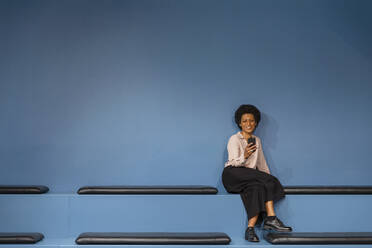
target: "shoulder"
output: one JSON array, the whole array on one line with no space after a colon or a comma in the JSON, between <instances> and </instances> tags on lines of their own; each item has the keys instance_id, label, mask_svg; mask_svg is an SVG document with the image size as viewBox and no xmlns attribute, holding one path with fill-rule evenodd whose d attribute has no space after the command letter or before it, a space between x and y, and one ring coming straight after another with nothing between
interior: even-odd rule
<instances>
[{"instance_id":1,"label":"shoulder","mask_svg":"<svg viewBox=\"0 0 372 248\"><path fill-rule=\"evenodd\" d=\"M238 143L238 142L240 143L241 138L242 140L242 136L239 131L238 133L236 133L230 137L228 142L231 143Z\"/></svg>"},{"instance_id":2,"label":"shoulder","mask_svg":"<svg viewBox=\"0 0 372 248\"><path fill-rule=\"evenodd\" d=\"M239 132L238 132L234 134L228 139L231 140L238 140L243 139L243 137L241 133Z\"/></svg>"}]
</instances>

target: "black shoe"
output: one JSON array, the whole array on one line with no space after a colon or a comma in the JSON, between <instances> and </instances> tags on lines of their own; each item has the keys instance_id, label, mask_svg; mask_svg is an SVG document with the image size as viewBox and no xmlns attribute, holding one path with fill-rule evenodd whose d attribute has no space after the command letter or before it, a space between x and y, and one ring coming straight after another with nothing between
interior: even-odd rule
<instances>
[{"instance_id":1,"label":"black shoe","mask_svg":"<svg viewBox=\"0 0 372 248\"><path fill-rule=\"evenodd\" d=\"M267 217L264 222L264 230L273 230L279 232L291 232L292 230L292 228L284 225L280 220L280 219L275 216L276 217L272 220L268 220Z\"/></svg>"},{"instance_id":2,"label":"black shoe","mask_svg":"<svg viewBox=\"0 0 372 248\"><path fill-rule=\"evenodd\" d=\"M245 235L245 239L251 242L259 242L259 239L255 232L254 227L248 227L246 230Z\"/></svg>"}]
</instances>

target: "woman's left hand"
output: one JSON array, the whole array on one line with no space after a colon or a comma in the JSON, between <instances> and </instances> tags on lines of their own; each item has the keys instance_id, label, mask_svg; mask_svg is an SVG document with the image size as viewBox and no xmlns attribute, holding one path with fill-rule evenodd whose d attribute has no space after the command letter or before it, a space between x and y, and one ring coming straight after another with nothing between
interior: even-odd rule
<instances>
[{"instance_id":1,"label":"woman's left hand","mask_svg":"<svg viewBox=\"0 0 372 248\"><path fill-rule=\"evenodd\" d=\"M244 155L245 159L247 159L255 152L257 148L256 144L251 143L247 145L245 149Z\"/></svg>"}]
</instances>

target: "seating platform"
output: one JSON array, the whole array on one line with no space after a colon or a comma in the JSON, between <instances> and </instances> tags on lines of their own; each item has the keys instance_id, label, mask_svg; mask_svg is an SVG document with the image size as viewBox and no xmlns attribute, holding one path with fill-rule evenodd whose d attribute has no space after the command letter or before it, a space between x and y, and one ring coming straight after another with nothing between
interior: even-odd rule
<instances>
[{"instance_id":1,"label":"seating platform","mask_svg":"<svg viewBox=\"0 0 372 248\"><path fill-rule=\"evenodd\" d=\"M214 187L206 186L85 186L78 189L78 194L217 194L218 190ZM360 194L372 194L372 186L285 186L284 189L286 194L308 194L312 195L317 194L353 194L351 195Z\"/></svg>"},{"instance_id":2,"label":"seating platform","mask_svg":"<svg viewBox=\"0 0 372 248\"><path fill-rule=\"evenodd\" d=\"M237 237L244 237L244 231L247 224L247 216L239 195L235 194L199 195L96 195L56 194L52 193L44 195L0 195L0 202L1 207L0 216L0 232L22 232L35 231L43 233L47 238L70 237L75 237L84 232L224 232L232 238ZM368 195L288 195L276 204L276 213L285 223L293 227L295 232L363 232L372 230L372 222L361 220L372 218L372 214L369 210L372 203L372 196ZM340 218L346 214L348 218Z\"/></svg>"},{"instance_id":3,"label":"seating platform","mask_svg":"<svg viewBox=\"0 0 372 248\"><path fill-rule=\"evenodd\" d=\"M49 189L47 186L35 185L28 186L26 185L0 185L0 194L41 194L45 193L49 191Z\"/></svg>"},{"instance_id":4,"label":"seating platform","mask_svg":"<svg viewBox=\"0 0 372 248\"><path fill-rule=\"evenodd\" d=\"M0 233L0 244L34 244L38 242L44 238L43 234L39 233Z\"/></svg>"},{"instance_id":5,"label":"seating platform","mask_svg":"<svg viewBox=\"0 0 372 248\"><path fill-rule=\"evenodd\" d=\"M216 188L208 186L86 186L78 189L78 194L216 194L219 192Z\"/></svg>"},{"instance_id":6,"label":"seating platform","mask_svg":"<svg viewBox=\"0 0 372 248\"><path fill-rule=\"evenodd\" d=\"M314 248L312 247L321 248L368 248L372 246L368 244L330 244L326 245L318 244L314 245L302 244L272 244L266 241L261 234L258 234L260 238L260 243L255 243L249 242L245 240L241 237L231 237L231 241L229 244L221 245L212 244L184 245L180 244L154 245L139 244L133 245L105 244L86 244L82 245L75 242L78 235L74 237L60 238L50 238L46 237L42 240L37 243L33 244L14 244L10 245L4 244L0 244L0 248L63 248L77 248L81 247L88 248L151 248L155 247L160 248L222 248L220 247L229 248L268 248L272 247L289 248Z\"/></svg>"},{"instance_id":7,"label":"seating platform","mask_svg":"<svg viewBox=\"0 0 372 248\"><path fill-rule=\"evenodd\" d=\"M322 233L316 232L306 232L298 233L294 232L292 233L269 233L265 235L265 239L272 244L301 244L305 245L334 244L372 244L372 232L326 232Z\"/></svg>"},{"instance_id":8,"label":"seating platform","mask_svg":"<svg viewBox=\"0 0 372 248\"><path fill-rule=\"evenodd\" d=\"M231 240L229 236L224 233L188 233L184 232L182 233L168 232L130 233L122 233L116 232L114 233L84 233L80 234L76 241L77 244L113 244L136 245L140 244L149 245L209 245L218 245L229 244Z\"/></svg>"},{"instance_id":9,"label":"seating platform","mask_svg":"<svg viewBox=\"0 0 372 248\"><path fill-rule=\"evenodd\" d=\"M286 194L312 194L310 195L319 194L353 194L351 195L360 194L372 194L372 187L370 186L285 186L284 189Z\"/></svg>"},{"instance_id":10,"label":"seating platform","mask_svg":"<svg viewBox=\"0 0 372 248\"><path fill-rule=\"evenodd\" d=\"M135 232L139 233L158 232L176 232L180 233L193 232L223 232L231 238L231 243L222 247L241 248L274 246L263 238L263 233L258 227L257 232L261 240L257 245L244 240L244 232L247 225L247 216L239 194L217 194L205 195L177 194L173 195L149 194L106 195L102 194L81 195L74 193L67 194L59 193L51 193L38 195L0 195L0 205L2 209L0 213L0 232L32 232L36 231L44 234L45 238L31 247L35 248L80 247L74 242L81 233L88 232ZM372 218L372 214L369 210L372 203L372 195L348 194L344 195L306 194L289 194L282 200L276 203L275 207L278 217L293 228L294 232L364 232L372 230L372 221L362 221ZM104 248L133 247L133 245L100 245L86 244L83 248ZM323 248L354 248L355 244L343 245L318 245ZM191 247L216 248L222 245L193 245ZM190 247L190 245L159 245L159 247ZM25 248L31 246L26 244L16 244L12 248ZM280 247L310 247L307 245L284 245ZM152 245L140 244L135 248L148 248ZM10 247L5 245L0 247Z\"/></svg>"}]
</instances>

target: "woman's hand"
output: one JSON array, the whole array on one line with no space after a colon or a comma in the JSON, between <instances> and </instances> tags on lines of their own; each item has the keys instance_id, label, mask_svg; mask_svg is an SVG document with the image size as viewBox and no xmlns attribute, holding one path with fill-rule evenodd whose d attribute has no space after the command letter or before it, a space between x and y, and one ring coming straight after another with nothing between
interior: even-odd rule
<instances>
[{"instance_id":1,"label":"woman's hand","mask_svg":"<svg viewBox=\"0 0 372 248\"><path fill-rule=\"evenodd\" d=\"M249 143L245 149L244 154L245 159L247 159L256 151L257 147L255 144L251 143Z\"/></svg>"}]
</instances>

